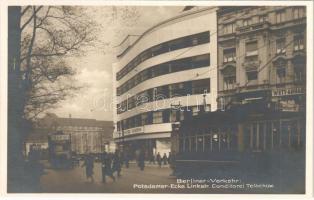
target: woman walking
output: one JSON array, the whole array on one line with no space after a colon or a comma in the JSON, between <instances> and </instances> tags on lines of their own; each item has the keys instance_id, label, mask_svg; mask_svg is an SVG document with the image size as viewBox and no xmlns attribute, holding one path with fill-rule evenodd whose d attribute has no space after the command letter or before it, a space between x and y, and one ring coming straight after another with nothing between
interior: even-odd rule
<instances>
[{"instance_id":1,"label":"woman walking","mask_svg":"<svg viewBox=\"0 0 314 200\"><path fill-rule=\"evenodd\" d=\"M82 166L83 168L85 165L85 168L86 175L87 181L90 177L92 184L94 181L93 172L94 164L94 160L92 155L91 154L87 154L89 155L86 155L84 162Z\"/></svg>"}]
</instances>

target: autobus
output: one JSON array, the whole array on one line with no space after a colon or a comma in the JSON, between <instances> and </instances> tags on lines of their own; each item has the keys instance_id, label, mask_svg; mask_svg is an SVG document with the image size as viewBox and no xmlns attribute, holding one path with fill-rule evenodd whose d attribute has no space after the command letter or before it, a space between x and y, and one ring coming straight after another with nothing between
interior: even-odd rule
<instances>
[{"instance_id":1,"label":"autobus","mask_svg":"<svg viewBox=\"0 0 314 200\"><path fill-rule=\"evenodd\" d=\"M72 168L73 166L72 158L71 145L71 137L69 134L65 134L61 131L59 131L48 135L48 142L49 160L53 168Z\"/></svg>"}]
</instances>

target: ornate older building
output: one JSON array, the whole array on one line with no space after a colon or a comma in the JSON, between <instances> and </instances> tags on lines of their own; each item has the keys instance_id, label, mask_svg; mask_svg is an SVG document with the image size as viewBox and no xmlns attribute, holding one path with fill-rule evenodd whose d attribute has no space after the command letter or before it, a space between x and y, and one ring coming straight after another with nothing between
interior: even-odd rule
<instances>
[{"instance_id":1,"label":"ornate older building","mask_svg":"<svg viewBox=\"0 0 314 200\"><path fill-rule=\"evenodd\" d=\"M278 186L274 192L281 192L287 188L286 182L292 183L289 187L298 188L298 193L304 193L305 168L306 118L305 110L306 102L306 7L285 6L263 6L253 7L220 7L217 12L217 21L218 29L217 44L218 64L217 68L218 78L218 106L217 111L203 114L181 122L176 135L177 165L177 169L190 173L191 167L198 172L204 171L209 175L208 167L218 166L229 167L233 174L241 177L250 173L259 175L257 179L267 178Z\"/></svg>"},{"instance_id":2,"label":"ornate older building","mask_svg":"<svg viewBox=\"0 0 314 200\"><path fill-rule=\"evenodd\" d=\"M46 116L39 120L37 127L35 127L34 133L44 136L46 141L48 140L47 133L52 133L57 131L61 131L65 134L69 134L71 137L71 150L77 154L96 153L101 153L105 149L107 144L112 140L113 125L113 121L102 121L93 119L75 118L70 117L68 118L62 118L49 112Z\"/></svg>"},{"instance_id":3,"label":"ornate older building","mask_svg":"<svg viewBox=\"0 0 314 200\"><path fill-rule=\"evenodd\" d=\"M305 90L306 64L306 22L305 7L227 7L219 10L218 15L218 64L219 68L218 73L219 107L222 110L226 110L236 104L242 104L249 101L257 101L262 98L268 98L276 106L276 110L287 111L300 111L304 110L305 101L304 94Z\"/></svg>"},{"instance_id":4,"label":"ornate older building","mask_svg":"<svg viewBox=\"0 0 314 200\"><path fill-rule=\"evenodd\" d=\"M243 108L245 112L248 112L247 120L252 122L239 123L238 137L247 134L250 141L250 148L261 151L271 148L282 147L301 146L305 144L305 112L306 68L306 12L305 7L262 6L260 7L225 7L220 9L217 14L218 24L218 96L219 110L226 111ZM267 133L271 134L268 139Z\"/></svg>"}]
</instances>

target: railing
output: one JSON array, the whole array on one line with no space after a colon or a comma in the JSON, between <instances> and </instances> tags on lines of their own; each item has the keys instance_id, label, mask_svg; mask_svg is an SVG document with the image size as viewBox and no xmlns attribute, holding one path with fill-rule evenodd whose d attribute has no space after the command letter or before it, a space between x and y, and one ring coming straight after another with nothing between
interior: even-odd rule
<instances>
[{"instance_id":1,"label":"railing","mask_svg":"<svg viewBox=\"0 0 314 200\"><path fill-rule=\"evenodd\" d=\"M260 22L258 23L246 26L238 27L236 29L236 33L239 34L240 34L253 31L269 28L269 22Z\"/></svg>"}]
</instances>

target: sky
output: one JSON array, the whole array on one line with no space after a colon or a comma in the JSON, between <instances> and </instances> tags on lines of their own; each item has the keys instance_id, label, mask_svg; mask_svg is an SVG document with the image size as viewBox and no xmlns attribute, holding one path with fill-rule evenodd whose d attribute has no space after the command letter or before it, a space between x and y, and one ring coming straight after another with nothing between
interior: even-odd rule
<instances>
[{"instance_id":1,"label":"sky","mask_svg":"<svg viewBox=\"0 0 314 200\"><path fill-rule=\"evenodd\" d=\"M118 44L129 34L141 34L149 28L160 22L177 15L182 11L183 7L171 6L151 6L131 7L95 6L93 7L86 7L86 13L96 21L100 26L99 30L96 34L99 41L99 45L93 49L89 49L84 56L77 58L70 58L69 63L77 72L75 79L81 84L86 85L86 88L82 89L77 95L66 100L60 103L56 109L49 111L54 113L61 117L68 117L71 115L72 118L87 118L110 121L113 120L112 98L112 79L112 63L115 62L115 51L114 47Z\"/></svg>"}]
</instances>

